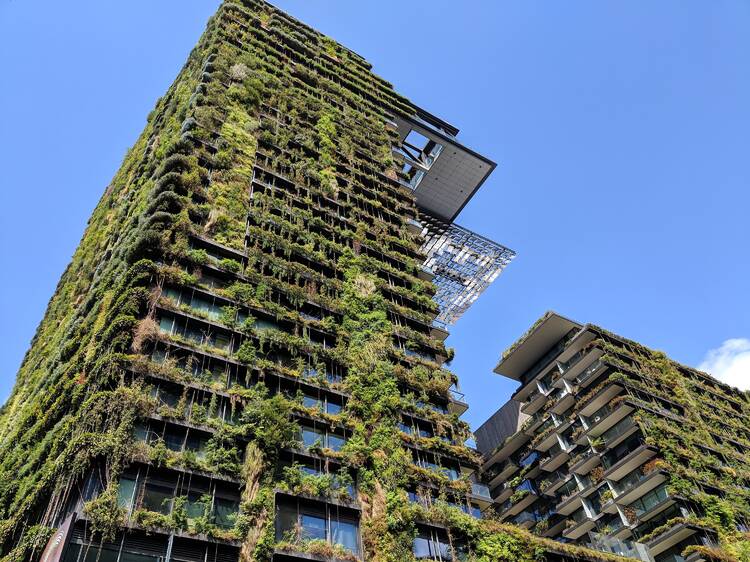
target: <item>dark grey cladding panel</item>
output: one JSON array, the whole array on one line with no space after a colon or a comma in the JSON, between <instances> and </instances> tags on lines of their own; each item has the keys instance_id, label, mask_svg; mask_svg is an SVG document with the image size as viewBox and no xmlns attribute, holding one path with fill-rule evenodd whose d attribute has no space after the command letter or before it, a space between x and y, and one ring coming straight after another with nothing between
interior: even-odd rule
<instances>
[{"instance_id":1,"label":"dark grey cladding panel","mask_svg":"<svg viewBox=\"0 0 750 562\"><path fill-rule=\"evenodd\" d=\"M520 412L521 403L514 400L510 400L498 410L474 432L478 451L484 455L488 455L501 443L509 436L515 433L521 424L520 418L524 415Z\"/></svg>"}]
</instances>

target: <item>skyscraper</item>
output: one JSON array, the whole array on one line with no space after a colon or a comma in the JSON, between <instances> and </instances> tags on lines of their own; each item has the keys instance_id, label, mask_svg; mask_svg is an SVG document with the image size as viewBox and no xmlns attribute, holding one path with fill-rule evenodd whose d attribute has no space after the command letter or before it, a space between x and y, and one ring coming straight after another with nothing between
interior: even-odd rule
<instances>
[{"instance_id":1,"label":"skyscraper","mask_svg":"<svg viewBox=\"0 0 750 562\"><path fill-rule=\"evenodd\" d=\"M264 2L224 2L169 91L160 101L96 209L72 261L63 275L21 367L12 396L0 413L0 550L8 560L125 561L373 560L534 558L543 548L553 558L567 558L569 549L480 517L492 502L478 475L480 457L464 444L469 433L455 376L443 367L452 352L443 346L446 330L513 257L513 252L452 222L495 165L457 141L458 130L397 94L361 57Z\"/></svg>"},{"instance_id":2,"label":"skyscraper","mask_svg":"<svg viewBox=\"0 0 750 562\"><path fill-rule=\"evenodd\" d=\"M656 562L726 560L746 560L750 554L748 527L750 523L750 399L747 393L731 387L699 371L674 362L665 355L593 325L583 325L549 312L503 355L495 371L521 383L511 399L476 431L478 446L485 456L485 471L500 519L534 530L539 535L618 551Z\"/></svg>"}]
</instances>

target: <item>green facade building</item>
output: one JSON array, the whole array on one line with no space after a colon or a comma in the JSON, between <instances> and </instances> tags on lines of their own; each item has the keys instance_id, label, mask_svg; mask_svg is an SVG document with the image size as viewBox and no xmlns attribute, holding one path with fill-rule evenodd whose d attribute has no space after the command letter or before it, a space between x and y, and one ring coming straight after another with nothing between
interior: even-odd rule
<instances>
[{"instance_id":1,"label":"green facade building","mask_svg":"<svg viewBox=\"0 0 750 562\"><path fill-rule=\"evenodd\" d=\"M511 400L477 430L477 443L485 458L485 473L500 519L556 540L614 550L645 561L668 562L750 560L750 396L699 371L680 364L649 348L593 325L579 323L549 312L503 355L495 371L520 383Z\"/></svg>"},{"instance_id":2,"label":"green facade building","mask_svg":"<svg viewBox=\"0 0 750 562\"><path fill-rule=\"evenodd\" d=\"M217 561L366 560L371 561L536 559L544 550L551 559L600 556L544 541L485 517L492 502L479 474L480 455L464 444L469 434L455 376L443 366L453 353L444 346L446 330L514 256L512 251L454 224L454 218L494 168L493 162L461 145L457 129L398 95L361 57L264 2L222 3L177 79L149 117L146 126L96 208L73 260L63 275L21 367L12 396L0 412L0 556L2 561Z\"/></svg>"}]
</instances>

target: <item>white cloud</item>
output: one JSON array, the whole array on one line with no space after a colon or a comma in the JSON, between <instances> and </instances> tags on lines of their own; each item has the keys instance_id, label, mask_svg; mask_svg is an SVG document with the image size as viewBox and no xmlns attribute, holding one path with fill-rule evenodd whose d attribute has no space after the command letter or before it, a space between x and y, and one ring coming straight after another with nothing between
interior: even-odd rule
<instances>
[{"instance_id":1,"label":"white cloud","mask_svg":"<svg viewBox=\"0 0 750 562\"><path fill-rule=\"evenodd\" d=\"M728 384L744 390L750 390L750 339L742 338L735 338L724 341L719 348L710 350L706 355L703 362L699 365L698 369L709 373L720 380Z\"/></svg>"}]
</instances>

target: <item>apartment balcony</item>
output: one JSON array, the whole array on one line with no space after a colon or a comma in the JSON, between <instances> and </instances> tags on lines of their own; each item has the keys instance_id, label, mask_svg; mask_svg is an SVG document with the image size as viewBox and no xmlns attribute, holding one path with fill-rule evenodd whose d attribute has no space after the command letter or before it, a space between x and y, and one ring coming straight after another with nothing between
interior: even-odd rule
<instances>
[{"instance_id":1,"label":"apartment balcony","mask_svg":"<svg viewBox=\"0 0 750 562\"><path fill-rule=\"evenodd\" d=\"M512 481L503 481L497 488L493 488L492 490L494 501L499 504L501 504L508 500L513 493L515 488L512 483Z\"/></svg>"},{"instance_id":2,"label":"apartment balcony","mask_svg":"<svg viewBox=\"0 0 750 562\"><path fill-rule=\"evenodd\" d=\"M500 463L500 465L497 469L498 472L490 478L489 488L494 489L513 476L520 468L520 467L517 461L512 459L506 459Z\"/></svg>"},{"instance_id":3,"label":"apartment balcony","mask_svg":"<svg viewBox=\"0 0 750 562\"><path fill-rule=\"evenodd\" d=\"M539 490L542 495L553 497L556 491L573 477L573 474L563 470L556 470L542 480L539 484Z\"/></svg>"},{"instance_id":4,"label":"apartment balcony","mask_svg":"<svg viewBox=\"0 0 750 562\"><path fill-rule=\"evenodd\" d=\"M448 403L448 411L453 414L460 416L467 411L469 407L465 400L465 395L452 386L449 390L450 395L450 399Z\"/></svg>"},{"instance_id":5,"label":"apartment balcony","mask_svg":"<svg viewBox=\"0 0 750 562\"><path fill-rule=\"evenodd\" d=\"M629 505L668 480L668 474L666 471L657 469L647 473L643 473L642 467L614 485L615 493L616 494L614 500L617 505L624 506Z\"/></svg>"},{"instance_id":6,"label":"apartment balcony","mask_svg":"<svg viewBox=\"0 0 750 562\"><path fill-rule=\"evenodd\" d=\"M517 515L509 521L511 523L525 529L529 529L533 527L539 522L547 519L547 516L543 515L538 510L526 510Z\"/></svg>"},{"instance_id":7,"label":"apartment balcony","mask_svg":"<svg viewBox=\"0 0 750 562\"><path fill-rule=\"evenodd\" d=\"M603 373L607 370L607 365L600 360L597 359L570 382L575 386L582 388L588 387L593 382L598 379L599 375Z\"/></svg>"},{"instance_id":8,"label":"apartment balcony","mask_svg":"<svg viewBox=\"0 0 750 562\"><path fill-rule=\"evenodd\" d=\"M444 342L450 334L449 332L441 327L432 325L430 328L430 337L435 339L441 342Z\"/></svg>"},{"instance_id":9,"label":"apartment balcony","mask_svg":"<svg viewBox=\"0 0 750 562\"><path fill-rule=\"evenodd\" d=\"M561 374L561 377L556 384L561 387L561 381L573 381L599 360L604 353L600 348L593 348L586 350L582 350L578 352L566 362L558 362L558 368Z\"/></svg>"},{"instance_id":10,"label":"apartment balcony","mask_svg":"<svg viewBox=\"0 0 750 562\"><path fill-rule=\"evenodd\" d=\"M536 488L529 480L525 480L519 485L511 496L504 504L500 506L500 517L504 520L512 516L518 515L520 513L536 501L539 497L539 493Z\"/></svg>"},{"instance_id":11,"label":"apartment balcony","mask_svg":"<svg viewBox=\"0 0 750 562\"><path fill-rule=\"evenodd\" d=\"M554 404L550 409L551 412L559 415L567 411L575 402L575 393L573 387L568 383L564 381L564 387L557 392L559 393L549 396L554 400Z\"/></svg>"},{"instance_id":12,"label":"apartment balcony","mask_svg":"<svg viewBox=\"0 0 750 562\"><path fill-rule=\"evenodd\" d=\"M558 442L557 444L550 448L545 456L541 459L539 467L542 470L548 472L553 472L565 463L570 457L569 453L571 449L561 442Z\"/></svg>"},{"instance_id":13,"label":"apartment balcony","mask_svg":"<svg viewBox=\"0 0 750 562\"><path fill-rule=\"evenodd\" d=\"M471 501L479 505L483 510L494 503L494 501L490 493L489 487L483 483L471 482Z\"/></svg>"},{"instance_id":14,"label":"apartment balcony","mask_svg":"<svg viewBox=\"0 0 750 562\"><path fill-rule=\"evenodd\" d=\"M562 534L566 539L575 540L580 539L585 534L596 527L596 520L588 517L583 506L566 521L566 526Z\"/></svg>"},{"instance_id":15,"label":"apartment balcony","mask_svg":"<svg viewBox=\"0 0 750 562\"><path fill-rule=\"evenodd\" d=\"M671 548L684 542L689 540L694 544L705 542L709 543L716 540L716 533L711 529L695 524L688 522L680 522L656 536L651 538L644 543L649 549L652 556L656 557Z\"/></svg>"},{"instance_id":16,"label":"apartment balcony","mask_svg":"<svg viewBox=\"0 0 750 562\"><path fill-rule=\"evenodd\" d=\"M607 404L589 416L585 416L582 418L584 430L584 436L594 439L602 435L633 412L635 408L631 403L617 399Z\"/></svg>"},{"instance_id":17,"label":"apartment balcony","mask_svg":"<svg viewBox=\"0 0 750 562\"><path fill-rule=\"evenodd\" d=\"M602 388L592 396L585 399L585 401L579 404L579 415L585 417L590 417L609 403L624 390L623 386L615 382L613 382Z\"/></svg>"},{"instance_id":18,"label":"apartment balcony","mask_svg":"<svg viewBox=\"0 0 750 562\"><path fill-rule=\"evenodd\" d=\"M650 445L642 444L615 458L605 456L603 459L605 470L603 474L603 478L614 480L619 480L643 464L648 460L657 454L657 449Z\"/></svg>"},{"instance_id":19,"label":"apartment balcony","mask_svg":"<svg viewBox=\"0 0 750 562\"><path fill-rule=\"evenodd\" d=\"M518 462L521 456L521 450L529 440L529 436L525 433L521 431L517 432L505 439L503 443L495 448L483 465L483 471L490 479L490 487L493 488L499 485L503 481L508 479L520 468Z\"/></svg>"},{"instance_id":20,"label":"apartment balcony","mask_svg":"<svg viewBox=\"0 0 750 562\"><path fill-rule=\"evenodd\" d=\"M591 480L587 477L574 476L572 481L570 481L562 488L563 492L558 492L558 500L554 510L562 515L569 515L579 508L583 506L583 498L592 491L589 488Z\"/></svg>"},{"instance_id":21,"label":"apartment balcony","mask_svg":"<svg viewBox=\"0 0 750 562\"><path fill-rule=\"evenodd\" d=\"M531 437L532 437L541 432L547 428L541 428L542 424L545 423L550 416L547 412L540 411L526 419L521 428L521 431Z\"/></svg>"},{"instance_id":22,"label":"apartment balcony","mask_svg":"<svg viewBox=\"0 0 750 562\"><path fill-rule=\"evenodd\" d=\"M570 472L580 475L588 474L592 469L601 463L601 455L594 447L589 446L571 459L569 467Z\"/></svg>"},{"instance_id":23,"label":"apartment balcony","mask_svg":"<svg viewBox=\"0 0 750 562\"><path fill-rule=\"evenodd\" d=\"M556 420L551 415L537 428L536 435L532 443L533 448L538 451L543 452L547 451L556 444L558 443L558 437Z\"/></svg>"},{"instance_id":24,"label":"apartment balcony","mask_svg":"<svg viewBox=\"0 0 750 562\"><path fill-rule=\"evenodd\" d=\"M528 397L521 407L521 412L528 415L534 415L543 407L547 400L548 396L537 387Z\"/></svg>"}]
</instances>

